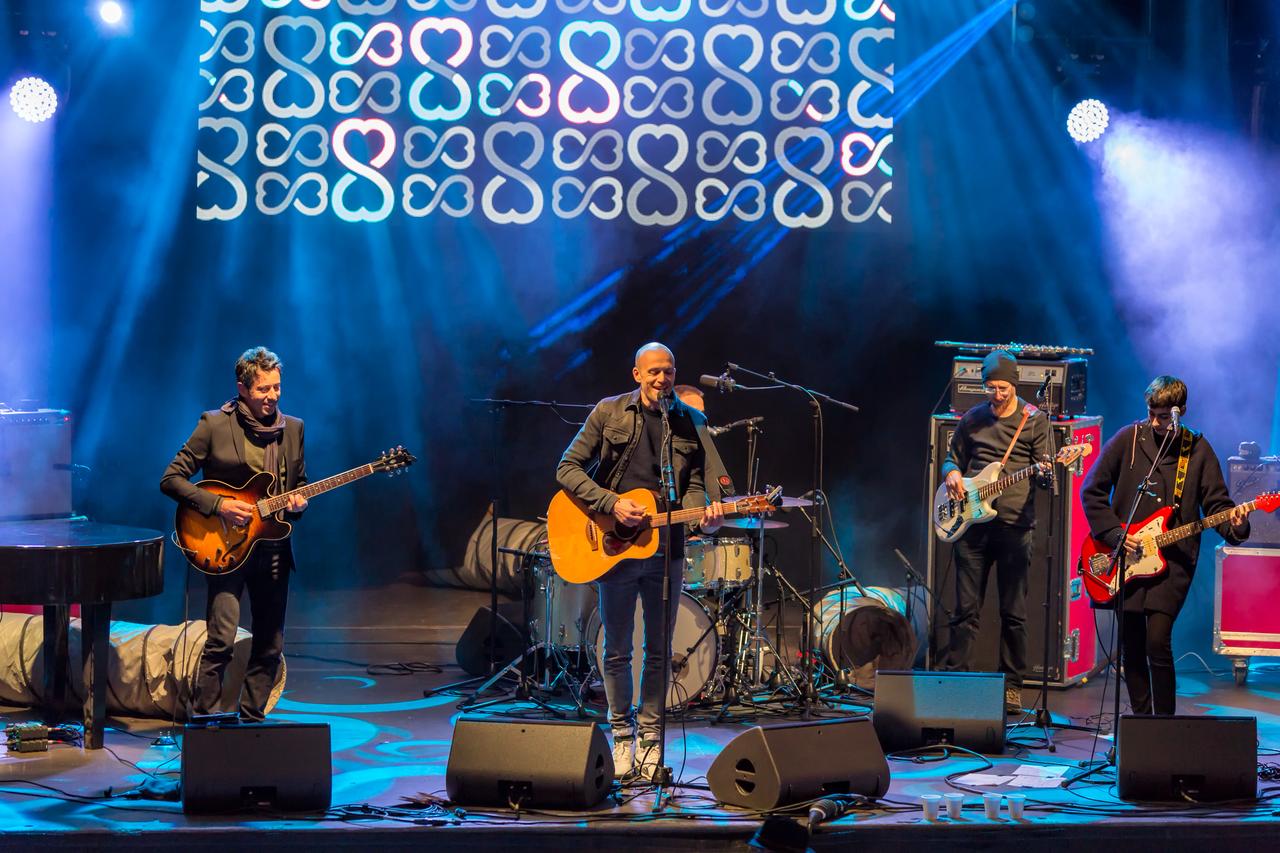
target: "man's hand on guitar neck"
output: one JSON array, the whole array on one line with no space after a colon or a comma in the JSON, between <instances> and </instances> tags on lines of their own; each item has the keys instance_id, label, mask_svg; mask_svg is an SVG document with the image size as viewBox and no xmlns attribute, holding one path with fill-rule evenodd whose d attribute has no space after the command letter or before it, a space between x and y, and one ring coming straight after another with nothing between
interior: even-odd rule
<instances>
[{"instance_id":1,"label":"man's hand on guitar neck","mask_svg":"<svg viewBox=\"0 0 1280 853\"><path fill-rule=\"evenodd\" d=\"M702 533L711 534L716 532L720 528L725 515L724 510L724 505L720 502L716 501L708 505L698 526Z\"/></svg>"},{"instance_id":2,"label":"man's hand on guitar neck","mask_svg":"<svg viewBox=\"0 0 1280 853\"><path fill-rule=\"evenodd\" d=\"M1247 521L1249 513L1243 506L1236 506L1231 510L1230 521L1232 528L1237 531L1241 531Z\"/></svg>"}]
</instances>

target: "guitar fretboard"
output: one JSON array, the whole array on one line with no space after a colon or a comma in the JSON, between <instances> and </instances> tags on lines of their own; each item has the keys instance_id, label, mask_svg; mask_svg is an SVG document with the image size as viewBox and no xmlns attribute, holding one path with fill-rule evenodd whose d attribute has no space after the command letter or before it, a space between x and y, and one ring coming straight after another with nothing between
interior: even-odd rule
<instances>
[{"instance_id":1,"label":"guitar fretboard","mask_svg":"<svg viewBox=\"0 0 1280 853\"><path fill-rule=\"evenodd\" d=\"M704 508L691 508L687 509L676 510L671 513L671 524L687 523L701 519L704 514ZM766 507L757 506L752 507L752 501L744 500L730 503L724 505L724 514L729 515L763 511ZM667 516L666 512L658 512L654 518L655 521L661 521L665 523Z\"/></svg>"},{"instance_id":2,"label":"guitar fretboard","mask_svg":"<svg viewBox=\"0 0 1280 853\"><path fill-rule=\"evenodd\" d=\"M1232 511L1228 509L1210 516L1205 517L1156 536L1154 540L1157 547L1162 548L1168 545L1197 534L1208 528L1215 527L1229 519ZM1256 510L1256 500L1239 505L1249 512Z\"/></svg>"},{"instance_id":3,"label":"guitar fretboard","mask_svg":"<svg viewBox=\"0 0 1280 853\"><path fill-rule=\"evenodd\" d=\"M1031 476L1037 469L1037 465L1032 465L980 487L975 490L980 500L984 500L1001 492L1012 485Z\"/></svg>"},{"instance_id":4,"label":"guitar fretboard","mask_svg":"<svg viewBox=\"0 0 1280 853\"><path fill-rule=\"evenodd\" d=\"M272 515L287 508L289 497L296 495L308 499L373 474L377 469L373 463L369 463L303 486L278 496L269 497L263 501L265 508L265 514Z\"/></svg>"}]
</instances>

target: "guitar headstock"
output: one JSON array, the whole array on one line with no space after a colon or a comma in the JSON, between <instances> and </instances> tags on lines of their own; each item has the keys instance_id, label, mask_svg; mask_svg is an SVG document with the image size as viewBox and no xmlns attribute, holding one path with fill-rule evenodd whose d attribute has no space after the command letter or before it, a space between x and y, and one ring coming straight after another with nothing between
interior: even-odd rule
<instances>
[{"instance_id":1,"label":"guitar headstock","mask_svg":"<svg viewBox=\"0 0 1280 853\"><path fill-rule=\"evenodd\" d=\"M1061 447L1056 457L1056 461L1064 465L1068 465L1090 455L1093 451L1093 446L1091 443L1081 442L1080 443L1065 445Z\"/></svg>"},{"instance_id":2,"label":"guitar headstock","mask_svg":"<svg viewBox=\"0 0 1280 853\"><path fill-rule=\"evenodd\" d=\"M773 513L781 504L783 490L781 486L774 486L766 494L747 496L734 502L734 512L741 514L760 515Z\"/></svg>"},{"instance_id":3,"label":"guitar headstock","mask_svg":"<svg viewBox=\"0 0 1280 853\"><path fill-rule=\"evenodd\" d=\"M1257 509L1264 512L1275 512L1280 506L1280 492L1271 492L1260 494L1255 500Z\"/></svg>"},{"instance_id":4,"label":"guitar headstock","mask_svg":"<svg viewBox=\"0 0 1280 853\"><path fill-rule=\"evenodd\" d=\"M385 471L393 475L398 474L416 461L415 457L401 446L389 449L380 454L377 460L372 463L375 470Z\"/></svg>"}]
</instances>

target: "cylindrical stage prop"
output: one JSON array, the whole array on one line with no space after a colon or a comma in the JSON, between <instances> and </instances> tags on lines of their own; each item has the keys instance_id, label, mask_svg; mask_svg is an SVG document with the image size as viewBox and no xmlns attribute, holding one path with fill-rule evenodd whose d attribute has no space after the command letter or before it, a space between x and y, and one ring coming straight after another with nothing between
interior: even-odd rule
<instances>
[{"instance_id":1,"label":"cylindrical stage prop","mask_svg":"<svg viewBox=\"0 0 1280 853\"><path fill-rule=\"evenodd\" d=\"M111 622L107 694L107 713L126 716L184 719L206 637L206 623L202 620L179 625L143 625L118 621ZM44 679L43 616L6 614L0 620L0 703L32 706L42 704ZM223 699L215 711L235 711L253 636L243 629L238 629L233 659L228 666L224 680ZM69 703L82 704L84 697L80 620L72 619L69 632ZM276 704L285 687L286 669L283 659L265 709L269 712Z\"/></svg>"},{"instance_id":2,"label":"cylindrical stage prop","mask_svg":"<svg viewBox=\"0 0 1280 853\"><path fill-rule=\"evenodd\" d=\"M907 617L907 602L902 590L882 587L864 587L866 596L856 587L851 585L829 592L815 606L815 614L818 621L820 650L827 665L844 675L845 680L863 687L873 688L875 670L911 670L921 639L926 636L925 627L926 613L924 603L918 600L913 603L911 621Z\"/></svg>"}]
</instances>

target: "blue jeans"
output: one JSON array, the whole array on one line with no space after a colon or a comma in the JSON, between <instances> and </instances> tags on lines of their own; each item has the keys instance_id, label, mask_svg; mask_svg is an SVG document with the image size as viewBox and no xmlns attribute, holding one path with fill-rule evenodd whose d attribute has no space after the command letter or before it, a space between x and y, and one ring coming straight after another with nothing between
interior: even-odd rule
<instances>
[{"instance_id":1,"label":"blue jeans","mask_svg":"<svg viewBox=\"0 0 1280 853\"><path fill-rule=\"evenodd\" d=\"M665 700L665 686L672 636L682 588L683 558L672 557L669 592L669 627L665 643L660 641L663 627L662 597L664 556L660 553L651 558L620 563L598 582L599 608L604 637L603 680L609 711L609 721L615 737L628 738L638 730L641 740L657 741L662 704ZM632 667L634 626L637 598L641 602L644 636L643 663L638 710L633 708L634 692Z\"/></svg>"}]
</instances>

